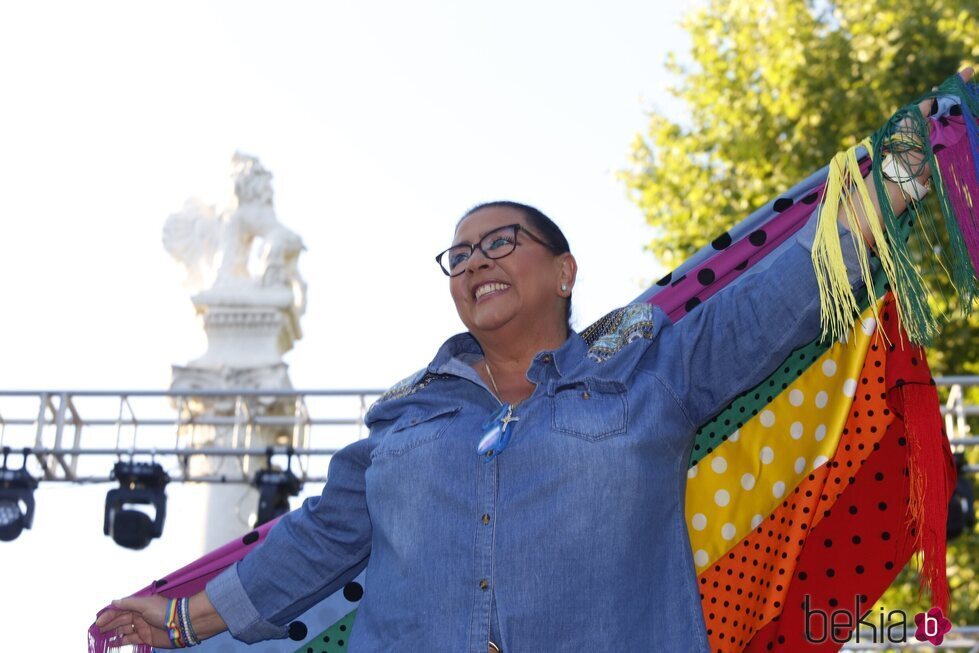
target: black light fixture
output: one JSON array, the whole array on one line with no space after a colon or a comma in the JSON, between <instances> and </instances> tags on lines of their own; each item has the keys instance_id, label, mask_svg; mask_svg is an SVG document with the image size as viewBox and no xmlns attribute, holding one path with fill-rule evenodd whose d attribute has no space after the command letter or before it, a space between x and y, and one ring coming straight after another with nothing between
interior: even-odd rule
<instances>
[{"instance_id":1,"label":"black light fixture","mask_svg":"<svg viewBox=\"0 0 979 653\"><path fill-rule=\"evenodd\" d=\"M3 461L0 467L0 541L11 541L17 538L25 528L31 529L35 505L33 493L39 483L26 471L26 461L31 449L26 448L22 450L23 458L22 468L16 470L8 469L7 460L11 451L10 447L3 447Z\"/></svg>"},{"instance_id":2,"label":"black light fixture","mask_svg":"<svg viewBox=\"0 0 979 653\"><path fill-rule=\"evenodd\" d=\"M105 535L110 535L117 544L123 547L137 550L145 548L151 540L161 536L166 514L166 500L165 487L170 479L159 463L126 462L120 461L114 465L111 478L119 480L120 487L109 491L106 498L103 530ZM131 507L138 505L152 505L156 511L153 520L146 512Z\"/></svg>"},{"instance_id":3,"label":"black light fixture","mask_svg":"<svg viewBox=\"0 0 979 653\"><path fill-rule=\"evenodd\" d=\"M291 511L289 497L297 496L302 487L302 483L291 470L292 447L287 450L287 467L285 471L273 469L271 465L271 459L273 451L271 447L266 450L267 468L257 472L253 485L259 489L259 503L255 528Z\"/></svg>"}]
</instances>

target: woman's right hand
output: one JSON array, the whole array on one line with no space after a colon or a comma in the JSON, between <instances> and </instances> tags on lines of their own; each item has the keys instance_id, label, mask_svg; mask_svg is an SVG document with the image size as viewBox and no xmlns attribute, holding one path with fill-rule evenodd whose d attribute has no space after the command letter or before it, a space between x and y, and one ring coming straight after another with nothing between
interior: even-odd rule
<instances>
[{"instance_id":1,"label":"woman's right hand","mask_svg":"<svg viewBox=\"0 0 979 653\"><path fill-rule=\"evenodd\" d=\"M159 595L143 597L131 597L112 601L112 606L100 614L95 623L103 633L113 632L122 637L120 644L145 644L158 648L173 648L169 638L166 621L167 598Z\"/></svg>"}]
</instances>

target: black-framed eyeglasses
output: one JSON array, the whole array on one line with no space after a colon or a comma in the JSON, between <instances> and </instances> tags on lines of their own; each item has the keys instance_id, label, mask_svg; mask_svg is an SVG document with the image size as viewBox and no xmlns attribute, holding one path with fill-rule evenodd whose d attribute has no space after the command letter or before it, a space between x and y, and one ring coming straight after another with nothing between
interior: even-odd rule
<instances>
[{"instance_id":1,"label":"black-framed eyeglasses","mask_svg":"<svg viewBox=\"0 0 979 653\"><path fill-rule=\"evenodd\" d=\"M486 234L476 244L462 244L450 247L437 255L435 259L445 274L451 277L458 276L464 272L473 253L478 249L489 259L499 259L510 255L520 243L517 242L517 232L521 230L532 240L553 251L553 247L542 239L536 236L521 224L513 224L500 227Z\"/></svg>"}]
</instances>

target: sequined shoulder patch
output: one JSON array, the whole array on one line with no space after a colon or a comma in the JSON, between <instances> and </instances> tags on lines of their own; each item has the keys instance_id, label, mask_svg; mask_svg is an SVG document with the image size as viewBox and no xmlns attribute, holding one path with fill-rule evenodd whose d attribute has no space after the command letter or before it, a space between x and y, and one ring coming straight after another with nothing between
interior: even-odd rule
<instances>
[{"instance_id":1,"label":"sequined shoulder patch","mask_svg":"<svg viewBox=\"0 0 979 653\"><path fill-rule=\"evenodd\" d=\"M638 339L652 339L654 334L653 305L645 303L638 303L624 306L609 313L584 330L580 335L589 346L587 356L596 362L604 362L612 357L625 346Z\"/></svg>"},{"instance_id":2,"label":"sequined shoulder patch","mask_svg":"<svg viewBox=\"0 0 979 653\"><path fill-rule=\"evenodd\" d=\"M426 369L422 369L395 384L382 395L375 403L375 405L388 401L405 397L417 392L425 387L434 380L443 378L447 378L451 375L439 374L433 374Z\"/></svg>"}]
</instances>

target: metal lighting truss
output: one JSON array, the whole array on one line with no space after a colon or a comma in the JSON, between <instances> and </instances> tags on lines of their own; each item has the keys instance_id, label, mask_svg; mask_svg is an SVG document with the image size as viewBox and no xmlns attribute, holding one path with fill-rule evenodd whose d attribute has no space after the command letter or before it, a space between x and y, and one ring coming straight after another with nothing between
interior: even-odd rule
<instances>
[{"instance_id":1,"label":"metal lighting truss","mask_svg":"<svg viewBox=\"0 0 979 653\"><path fill-rule=\"evenodd\" d=\"M0 391L0 447L10 447L15 453L27 448L32 474L44 482L97 483L110 482L109 472L116 460L158 461L166 467L173 482L221 483L251 483L258 469L256 461L290 454L298 464L297 476L302 483L325 483L329 457L343 446L367 435L363 420L368 406L384 391L372 389L328 390L194 390L186 391ZM978 376L956 376L935 379L946 402L942 409L951 444L955 449L979 444L979 437L970 433L966 417L979 416L979 406L966 404L965 390L979 385ZM241 474L215 476L193 471L192 458L200 457L236 457ZM966 472L979 472L977 464L966 468ZM214 442L214 433L220 430L225 435ZM273 404L279 408L272 415L267 408ZM274 442L271 451L263 442Z\"/></svg>"}]
</instances>

